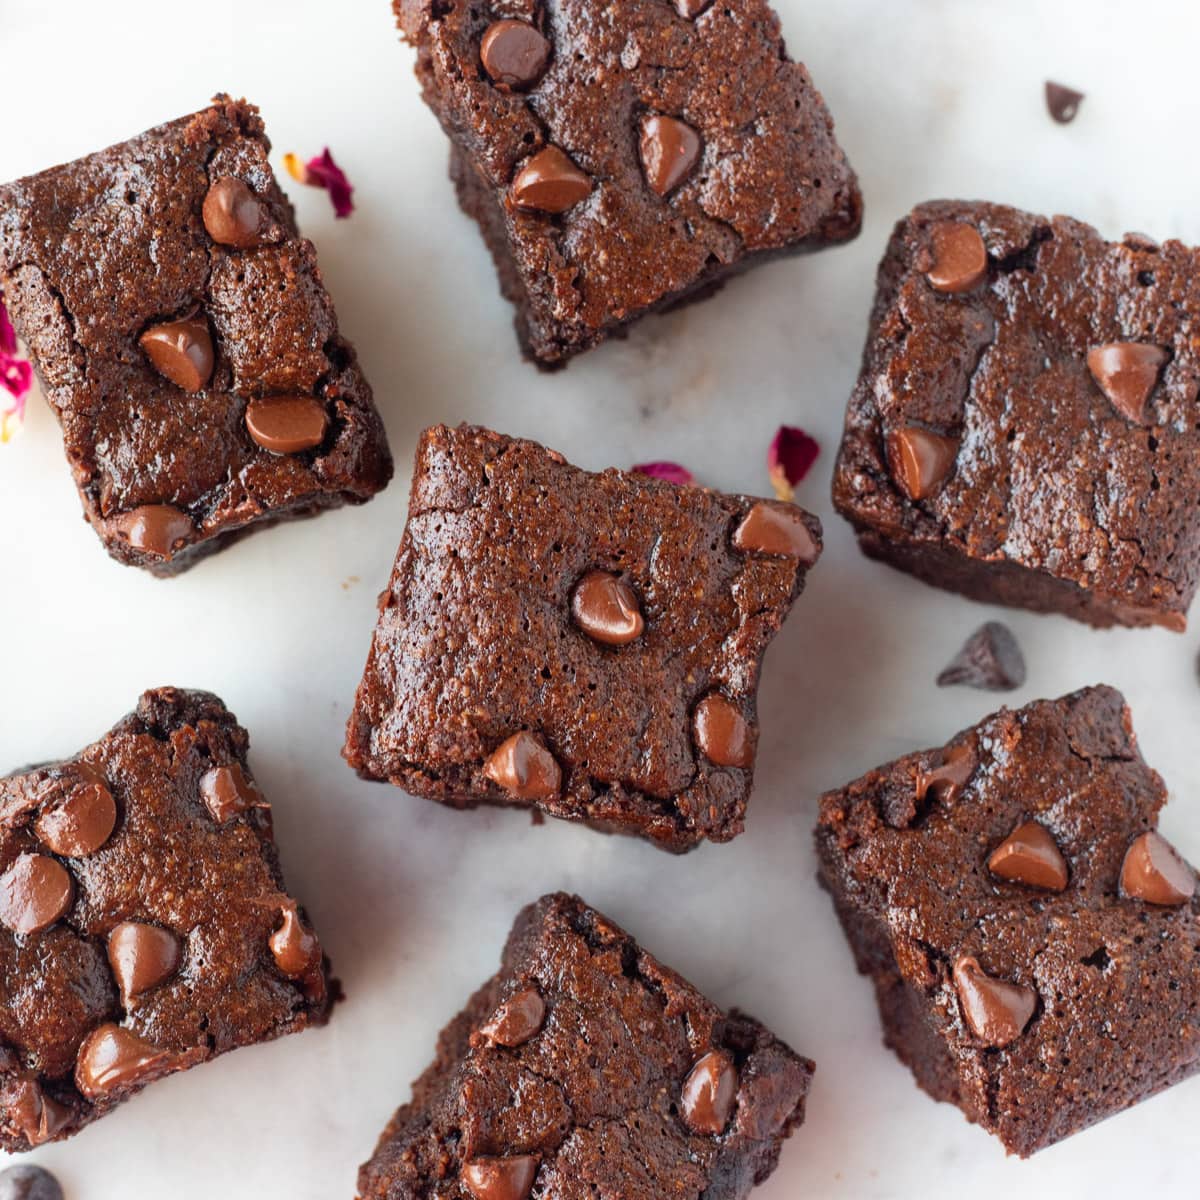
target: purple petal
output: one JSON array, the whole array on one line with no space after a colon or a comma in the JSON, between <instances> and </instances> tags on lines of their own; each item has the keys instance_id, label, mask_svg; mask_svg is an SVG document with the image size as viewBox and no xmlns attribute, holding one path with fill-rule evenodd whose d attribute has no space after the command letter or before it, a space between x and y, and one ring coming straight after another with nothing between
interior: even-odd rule
<instances>
[{"instance_id":1,"label":"purple petal","mask_svg":"<svg viewBox=\"0 0 1200 1200\"><path fill-rule=\"evenodd\" d=\"M792 500L793 489L805 478L819 454L820 448L815 439L798 427L781 425L770 445L767 458L768 470L775 493L782 500Z\"/></svg>"},{"instance_id":2,"label":"purple petal","mask_svg":"<svg viewBox=\"0 0 1200 1200\"><path fill-rule=\"evenodd\" d=\"M327 146L321 155L310 160L306 165L315 186L324 187L329 193L337 218L349 217L354 210L352 197L353 189L345 173L334 160L330 150Z\"/></svg>"},{"instance_id":3,"label":"purple petal","mask_svg":"<svg viewBox=\"0 0 1200 1200\"><path fill-rule=\"evenodd\" d=\"M636 464L630 469L634 472L645 475L680 486L692 485L695 481L694 475L686 468L679 464L668 461L657 461L641 464Z\"/></svg>"}]
</instances>

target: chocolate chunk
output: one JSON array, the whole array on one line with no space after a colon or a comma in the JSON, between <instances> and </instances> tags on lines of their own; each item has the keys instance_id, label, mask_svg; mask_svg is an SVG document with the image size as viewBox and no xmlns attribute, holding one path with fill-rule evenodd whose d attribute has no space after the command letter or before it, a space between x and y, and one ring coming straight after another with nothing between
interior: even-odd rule
<instances>
[{"instance_id":1,"label":"chocolate chunk","mask_svg":"<svg viewBox=\"0 0 1200 1200\"><path fill-rule=\"evenodd\" d=\"M591 193L593 185L590 177L579 169L560 148L550 145L534 154L519 171L513 182L511 192L513 202L519 209L549 214L561 214L583 200Z\"/></svg>"},{"instance_id":2,"label":"chocolate chunk","mask_svg":"<svg viewBox=\"0 0 1200 1200\"><path fill-rule=\"evenodd\" d=\"M750 726L738 708L728 699L717 693L710 693L699 702L694 713L693 724L696 744L705 757L717 765L747 769L753 765L755 753L754 738Z\"/></svg>"},{"instance_id":3,"label":"chocolate chunk","mask_svg":"<svg viewBox=\"0 0 1200 1200\"><path fill-rule=\"evenodd\" d=\"M1131 422L1142 423L1146 403L1156 384L1162 367L1170 357L1167 351L1156 345L1136 342L1121 342L1092 347L1087 356L1087 364L1097 384L1115 408Z\"/></svg>"},{"instance_id":4,"label":"chocolate chunk","mask_svg":"<svg viewBox=\"0 0 1200 1200\"><path fill-rule=\"evenodd\" d=\"M276 963L281 972L291 978L301 978L320 962L321 956L320 945L315 935L306 928L300 918L295 902L284 906L281 913L282 921L280 928L269 937L269 946Z\"/></svg>"},{"instance_id":5,"label":"chocolate chunk","mask_svg":"<svg viewBox=\"0 0 1200 1200\"><path fill-rule=\"evenodd\" d=\"M195 535L196 529L190 517L179 509L169 505L144 505L114 518L116 531L133 549L162 558L169 558Z\"/></svg>"},{"instance_id":6,"label":"chocolate chunk","mask_svg":"<svg viewBox=\"0 0 1200 1200\"><path fill-rule=\"evenodd\" d=\"M492 82L502 91L519 90L532 86L542 75L550 56L551 44L536 28L524 21L512 19L500 19L490 25L481 40L480 55L482 64Z\"/></svg>"},{"instance_id":7,"label":"chocolate chunk","mask_svg":"<svg viewBox=\"0 0 1200 1200\"><path fill-rule=\"evenodd\" d=\"M116 806L112 795L99 773L84 762L64 769L62 776L50 785L48 802L34 824L34 830L41 842L54 853L66 857L84 857L95 852L107 842L115 827L117 816Z\"/></svg>"},{"instance_id":8,"label":"chocolate chunk","mask_svg":"<svg viewBox=\"0 0 1200 1200\"><path fill-rule=\"evenodd\" d=\"M21 854L0 878L0 923L15 933L26 934L41 932L55 923L70 909L74 898L74 884L70 873L55 859L39 854Z\"/></svg>"},{"instance_id":9,"label":"chocolate chunk","mask_svg":"<svg viewBox=\"0 0 1200 1200\"><path fill-rule=\"evenodd\" d=\"M978 229L973 225L957 221L940 221L933 225L930 234L931 265L925 275L934 290L951 294L961 294L975 289L987 276L988 263L986 246Z\"/></svg>"},{"instance_id":10,"label":"chocolate chunk","mask_svg":"<svg viewBox=\"0 0 1200 1200\"><path fill-rule=\"evenodd\" d=\"M945 804L953 803L974 772L977 764L973 751L966 745L951 746L944 751L940 765L929 770L919 771L916 780L916 799L922 803L932 790L935 797Z\"/></svg>"},{"instance_id":11,"label":"chocolate chunk","mask_svg":"<svg viewBox=\"0 0 1200 1200\"><path fill-rule=\"evenodd\" d=\"M713 0L674 0L676 12L685 19L694 19L710 6Z\"/></svg>"},{"instance_id":12,"label":"chocolate chunk","mask_svg":"<svg viewBox=\"0 0 1200 1200\"><path fill-rule=\"evenodd\" d=\"M200 778L199 793L215 822L223 824L251 808L268 806L259 790L248 781L240 765L235 762L227 765L211 768Z\"/></svg>"},{"instance_id":13,"label":"chocolate chunk","mask_svg":"<svg viewBox=\"0 0 1200 1200\"><path fill-rule=\"evenodd\" d=\"M1048 80L1045 85L1045 98L1049 113L1057 123L1064 124L1070 123L1076 117L1080 103L1085 98L1083 93Z\"/></svg>"},{"instance_id":14,"label":"chocolate chunk","mask_svg":"<svg viewBox=\"0 0 1200 1200\"><path fill-rule=\"evenodd\" d=\"M754 505L734 531L732 541L735 548L743 552L795 558L807 565L813 565L819 556L819 547L812 533L804 521L802 511L790 505L763 501Z\"/></svg>"},{"instance_id":15,"label":"chocolate chunk","mask_svg":"<svg viewBox=\"0 0 1200 1200\"><path fill-rule=\"evenodd\" d=\"M736 1099L738 1084L737 1072L732 1060L723 1051L713 1050L701 1057L693 1066L683 1085L681 1095L680 1114L685 1125L696 1134L716 1137L724 1131Z\"/></svg>"},{"instance_id":16,"label":"chocolate chunk","mask_svg":"<svg viewBox=\"0 0 1200 1200\"><path fill-rule=\"evenodd\" d=\"M1008 627L998 622L988 622L971 635L953 660L937 677L937 685L942 686L964 685L988 691L1007 691L1019 688L1026 680L1026 666L1020 647Z\"/></svg>"},{"instance_id":17,"label":"chocolate chunk","mask_svg":"<svg viewBox=\"0 0 1200 1200\"><path fill-rule=\"evenodd\" d=\"M73 1115L71 1109L46 1095L33 1078L21 1079L14 1090L5 1091L4 1102L15 1126L32 1146L38 1146L55 1138L69 1123ZM4 1192L0 1187L0 1200L3 1200Z\"/></svg>"},{"instance_id":18,"label":"chocolate chunk","mask_svg":"<svg viewBox=\"0 0 1200 1200\"><path fill-rule=\"evenodd\" d=\"M86 1098L95 1101L113 1092L144 1082L170 1068L170 1054L115 1023L107 1023L94 1030L84 1040L78 1052L75 1073L76 1085Z\"/></svg>"},{"instance_id":19,"label":"chocolate chunk","mask_svg":"<svg viewBox=\"0 0 1200 1200\"><path fill-rule=\"evenodd\" d=\"M647 183L656 194L663 198L682 183L693 171L700 157L702 146L701 138L695 129L682 120L669 116L654 114L644 118L641 125L640 156Z\"/></svg>"},{"instance_id":20,"label":"chocolate chunk","mask_svg":"<svg viewBox=\"0 0 1200 1200\"><path fill-rule=\"evenodd\" d=\"M107 949L109 961L120 990L123 1006L128 1007L131 1000L154 988L176 972L181 959L179 939L169 930L153 925L125 920L115 927L108 936Z\"/></svg>"},{"instance_id":21,"label":"chocolate chunk","mask_svg":"<svg viewBox=\"0 0 1200 1200\"><path fill-rule=\"evenodd\" d=\"M1038 994L1031 988L997 979L985 973L973 956L962 956L954 964L953 975L965 1022L975 1036L991 1048L1002 1048L1014 1041L1022 1034L1035 1012Z\"/></svg>"},{"instance_id":22,"label":"chocolate chunk","mask_svg":"<svg viewBox=\"0 0 1200 1200\"><path fill-rule=\"evenodd\" d=\"M545 1018L546 1006L536 987L529 987L517 992L500 1004L487 1022L481 1026L479 1032L482 1037L493 1044L509 1048L517 1047L531 1040L541 1029Z\"/></svg>"},{"instance_id":23,"label":"chocolate chunk","mask_svg":"<svg viewBox=\"0 0 1200 1200\"><path fill-rule=\"evenodd\" d=\"M918 501L933 495L941 486L953 467L958 455L959 441L917 426L905 426L888 434L886 447L889 469L894 479L909 500Z\"/></svg>"},{"instance_id":24,"label":"chocolate chunk","mask_svg":"<svg viewBox=\"0 0 1200 1200\"><path fill-rule=\"evenodd\" d=\"M1005 880L1055 892L1065 891L1069 881L1068 866L1054 838L1044 826L1033 820L1018 826L992 853L988 859L988 869L994 875Z\"/></svg>"},{"instance_id":25,"label":"chocolate chunk","mask_svg":"<svg viewBox=\"0 0 1200 1200\"><path fill-rule=\"evenodd\" d=\"M592 638L608 645L623 646L639 638L644 630L645 624L639 608L637 596L629 585L618 576L597 570L590 572L581 579L572 596L572 614L579 627Z\"/></svg>"},{"instance_id":26,"label":"chocolate chunk","mask_svg":"<svg viewBox=\"0 0 1200 1200\"><path fill-rule=\"evenodd\" d=\"M1162 906L1178 906L1190 900L1196 889L1196 879L1192 870L1170 843L1157 832L1149 831L1136 838L1130 846L1123 862L1120 879L1120 889L1124 896Z\"/></svg>"},{"instance_id":27,"label":"chocolate chunk","mask_svg":"<svg viewBox=\"0 0 1200 1200\"><path fill-rule=\"evenodd\" d=\"M551 753L536 735L527 731L520 731L510 737L498 747L486 761L483 768L484 775L498 786L515 797L526 800L546 800L554 798L559 794L562 778L561 768Z\"/></svg>"},{"instance_id":28,"label":"chocolate chunk","mask_svg":"<svg viewBox=\"0 0 1200 1200\"><path fill-rule=\"evenodd\" d=\"M526 1200L532 1189L539 1165L539 1158L531 1155L502 1157L483 1157L470 1160L464 1165L461 1178L464 1185L476 1200Z\"/></svg>"},{"instance_id":29,"label":"chocolate chunk","mask_svg":"<svg viewBox=\"0 0 1200 1200\"><path fill-rule=\"evenodd\" d=\"M215 359L212 339L207 322L203 316L194 315L189 317L152 326L140 337L139 344L151 362L161 374L186 392L193 393L201 391L208 384L213 372Z\"/></svg>"},{"instance_id":30,"label":"chocolate chunk","mask_svg":"<svg viewBox=\"0 0 1200 1200\"><path fill-rule=\"evenodd\" d=\"M310 397L295 396L271 398L248 403L245 416L246 427L252 439L261 447L275 454L292 454L320 446L325 439L329 426L329 415L325 405Z\"/></svg>"},{"instance_id":31,"label":"chocolate chunk","mask_svg":"<svg viewBox=\"0 0 1200 1200\"><path fill-rule=\"evenodd\" d=\"M265 213L263 207L249 186L242 179L226 176L214 181L206 194L202 209L203 222L209 235L218 243L240 249L248 249L258 244Z\"/></svg>"},{"instance_id":32,"label":"chocolate chunk","mask_svg":"<svg viewBox=\"0 0 1200 1200\"><path fill-rule=\"evenodd\" d=\"M0 1172L0 1200L63 1200L63 1191L56 1178L48 1171L40 1167L31 1165L19 1165L7 1168Z\"/></svg>"}]
</instances>

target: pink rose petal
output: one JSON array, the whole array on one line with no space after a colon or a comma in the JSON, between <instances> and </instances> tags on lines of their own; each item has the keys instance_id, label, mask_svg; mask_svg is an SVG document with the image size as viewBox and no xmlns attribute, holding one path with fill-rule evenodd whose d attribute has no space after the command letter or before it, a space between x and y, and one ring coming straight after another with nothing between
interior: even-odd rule
<instances>
[{"instance_id":1,"label":"pink rose petal","mask_svg":"<svg viewBox=\"0 0 1200 1200\"><path fill-rule=\"evenodd\" d=\"M780 500L791 501L794 496L794 489L806 476L819 454L819 443L799 427L781 425L769 448L767 459L768 471L775 494Z\"/></svg>"},{"instance_id":2,"label":"pink rose petal","mask_svg":"<svg viewBox=\"0 0 1200 1200\"><path fill-rule=\"evenodd\" d=\"M296 181L309 186L323 188L328 192L337 218L347 218L354 210L352 197L353 188L344 172L334 160L330 150L327 146L321 155L302 163L296 154L289 153L284 156L285 165L289 173Z\"/></svg>"},{"instance_id":3,"label":"pink rose petal","mask_svg":"<svg viewBox=\"0 0 1200 1200\"><path fill-rule=\"evenodd\" d=\"M630 469L635 473L639 473L680 486L692 485L695 481L694 475L686 468L679 464L668 461L657 461L635 465Z\"/></svg>"},{"instance_id":4,"label":"pink rose petal","mask_svg":"<svg viewBox=\"0 0 1200 1200\"><path fill-rule=\"evenodd\" d=\"M33 374L31 364L18 356L17 338L0 294L0 386L11 398L0 397L0 442L8 442L24 419L27 396L32 386Z\"/></svg>"}]
</instances>

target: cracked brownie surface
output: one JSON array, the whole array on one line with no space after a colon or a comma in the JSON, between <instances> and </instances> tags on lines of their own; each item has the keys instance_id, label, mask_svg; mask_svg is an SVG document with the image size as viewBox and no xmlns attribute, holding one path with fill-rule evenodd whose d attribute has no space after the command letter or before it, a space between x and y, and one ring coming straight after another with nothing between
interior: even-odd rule
<instances>
[{"instance_id":1,"label":"cracked brownie surface","mask_svg":"<svg viewBox=\"0 0 1200 1200\"><path fill-rule=\"evenodd\" d=\"M463 209L479 223L497 265L503 292L517 306L517 333L526 353L542 366L557 366L645 313L708 294L730 275L770 256L820 248L855 236L861 223L861 197L856 179L834 137L831 117L804 66L788 59L775 12L762 0L735 0L709 6L684 0L617 0L600 8L589 0L500 0L488 6L457 0L394 0L400 28L418 50L417 72L427 101L452 141L452 170Z\"/></svg>"},{"instance_id":2,"label":"cracked brownie surface","mask_svg":"<svg viewBox=\"0 0 1200 1200\"><path fill-rule=\"evenodd\" d=\"M574 896L546 896L520 913L504 951L501 969L441 1033L435 1061L414 1086L412 1101L397 1111L359 1177L361 1200L522 1200L531 1197L583 1200L601 1196L635 1200L732 1200L746 1196L774 1170L783 1140L801 1123L814 1064L799 1057L755 1020L739 1012L724 1013L638 946L625 932Z\"/></svg>"},{"instance_id":3,"label":"cracked brownie surface","mask_svg":"<svg viewBox=\"0 0 1200 1200\"><path fill-rule=\"evenodd\" d=\"M1161 778L1141 759L1123 698L1111 688L1099 687L993 715L940 749L907 756L823 797L816 839L823 885L830 891L860 971L873 978L887 1041L933 1098L954 1103L1015 1153L1025 1157L1200 1071L1200 906L1194 873L1155 830L1166 795Z\"/></svg>"},{"instance_id":4,"label":"cracked brownie surface","mask_svg":"<svg viewBox=\"0 0 1200 1200\"><path fill-rule=\"evenodd\" d=\"M113 557L161 575L174 574L250 527L372 497L390 479L391 463L383 428L352 348L342 337L310 243L298 236L290 204L273 178L262 122L253 106L220 97L212 107L65 166L0 188L0 289L63 430L65 450L88 518Z\"/></svg>"},{"instance_id":5,"label":"cracked brownie surface","mask_svg":"<svg viewBox=\"0 0 1200 1200\"><path fill-rule=\"evenodd\" d=\"M920 206L897 226L882 263L860 379L850 402L833 489L835 507L855 525L863 551L937 585L986 601L1065 613L1098 626L1158 624L1181 631L1200 575L1200 401L1200 253L1171 240L1160 247L1141 234L1107 243L1092 228L1063 216L1049 219L993 204L941 201Z\"/></svg>"},{"instance_id":6,"label":"cracked brownie surface","mask_svg":"<svg viewBox=\"0 0 1200 1200\"><path fill-rule=\"evenodd\" d=\"M669 850L687 850L705 838L726 842L741 831L752 779L759 663L821 550L818 519L791 505L670 484L618 469L588 474L536 443L465 426L426 430L418 447L407 523L347 731L345 757L360 774L457 807L489 804L528 806L612 831L641 834Z\"/></svg>"},{"instance_id":7,"label":"cracked brownie surface","mask_svg":"<svg viewBox=\"0 0 1200 1200\"><path fill-rule=\"evenodd\" d=\"M235 1049L325 1022L332 996L320 947L296 901L285 890L272 835L270 811L247 766L248 735L214 695L165 688L143 693L134 712L76 757L0 779L0 1145L12 1152L71 1136L158 1078Z\"/></svg>"}]
</instances>

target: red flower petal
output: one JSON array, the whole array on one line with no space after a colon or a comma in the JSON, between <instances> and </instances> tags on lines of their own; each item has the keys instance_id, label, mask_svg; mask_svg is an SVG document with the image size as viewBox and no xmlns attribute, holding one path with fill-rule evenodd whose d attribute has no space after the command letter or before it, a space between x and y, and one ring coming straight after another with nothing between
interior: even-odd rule
<instances>
[{"instance_id":1,"label":"red flower petal","mask_svg":"<svg viewBox=\"0 0 1200 1200\"><path fill-rule=\"evenodd\" d=\"M668 461L658 461L634 465L631 469L634 473L642 474L680 486L694 485L695 480L694 475L686 468L676 463Z\"/></svg>"},{"instance_id":2,"label":"red flower petal","mask_svg":"<svg viewBox=\"0 0 1200 1200\"><path fill-rule=\"evenodd\" d=\"M354 210L352 197L353 188L344 172L334 160L330 150L327 146L321 155L302 164L297 155L290 153L285 155L284 161L289 174L299 182L308 186L323 188L328 192L337 217L346 219Z\"/></svg>"},{"instance_id":3,"label":"red flower petal","mask_svg":"<svg viewBox=\"0 0 1200 1200\"><path fill-rule=\"evenodd\" d=\"M791 501L794 495L794 487L805 478L819 454L819 443L799 427L781 425L768 450L767 465L773 489L780 500Z\"/></svg>"},{"instance_id":4,"label":"red flower petal","mask_svg":"<svg viewBox=\"0 0 1200 1200\"><path fill-rule=\"evenodd\" d=\"M6 310L2 295L0 295L0 388L9 393L12 399L0 405L0 441L8 441L24 418L26 406L26 398L32 386L33 376L31 364L17 356L17 339Z\"/></svg>"}]
</instances>

